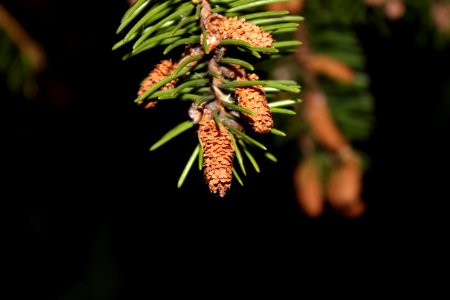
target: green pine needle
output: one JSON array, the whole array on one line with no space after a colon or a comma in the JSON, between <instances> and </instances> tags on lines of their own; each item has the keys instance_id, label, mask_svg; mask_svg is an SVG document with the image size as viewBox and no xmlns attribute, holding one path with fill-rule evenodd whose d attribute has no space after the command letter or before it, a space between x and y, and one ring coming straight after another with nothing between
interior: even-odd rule
<instances>
[{"instance_id":1,"label":"green pine needle","mask_svg":"<svg viewBox=\"0 0 450 300\"><path fill-rule=\"evenodd\" d=\"M258 164L253 156L248 149L245 144L242 140L239 140L239 143L243 149L244 152L254 168L257 173L260 173L260 169Z\"/></svg>"},{"instance_id":2,"label":"green pine needle","mask_svg":"<svg viewBox=\"0 0 450 300\"><path fill-rule=\"evenodd\" d=\"M271 53L278 53L279 51L278 49L270 47L252 47L249 49L256 52Z\"/></svg>"},{"instance_id":3,"label":"green pine needle","mask_svg":"<svg viewBox=\"0 0 450 300\"><path fill-rule=\"evenodd\" d=\"M137 1L127 9L121 19L120 23L122 23L136 11L139 7L141 5L145 2L149 2L152 0L139 0Z\"/></svg>"},{"instance_id":4,"label":"green pine needle","mask_svg":"<svg viewBox=\"0 0 450 300\"><path fill-rule=\"evenodd\" d=\"M240 40L232 39L224 39L220 41L220 45L223 46L227 46L231 45L244 47L249 49L253 47L252 46L250 43Z\"/></svg>"},{"instance_id":5,"label":"green pine needle","mask_svg":"<svg viewBox=\"0 0 450 300\"><path fill-rule=\"evenodd\" d=\"M202 147L200 142L199 141L200 149L198 155L198 169L201 170L202 170L203 166L203 147Z\"/></svg>"},{"instance_id":6,"label":"green pine needle","mask_svg":"<svg viewBox=\"0 0 450 300\"><path fill-rule=\"evenodd\" d=\"M156 83L152 86L145 92L142 95L135 99L135 102L138 103L142 102L142 100L150 96L151 96L151 94L163 86L171 81L176 78L175 74L171 74L173 75L168 76L162 80Z\"/></svg>"},{"instance_id":7,"label":"green pine needle","mask_svg":"<svg viewBox=\"0 0 450 300\"><path fill-rule=\"evenodd\" d=\"M299 93L300 89L294 86L289 86L285 84L282 83L282 81L266 80L257 80L253 81L233 81L224 83L220 85L220 88L233 88L245 86L257 86L270 87L278 89L284 91L294 93Z\"/></svg>"},{"instance_id":8,"label":"green pine needle","mask_svg":"<svg viewBox=\"0 0 450 300\"><path fill-rule=\"evenodd\" d=\"M206 78L208 76L208 72L190 72L190 74L187 78L187 80L200 79Z\"/></svg>"},{"instance_id":9,"label":"green pine needle","mask_svg":"<svg viewBox=\"0 0 450 300\"><path fill-rule=\"evenodd\" d=\"M157 91L152 94L152 98L155 98L160 100L173 99L176 97L173 94L174 89L169 89L167 90L161 90Z\"/></svg>"},{"instance_id":10,"label":"green pine needle","mask_svg":"<svg viewBox=\"0 0 450 300\"><path fill-rule=\"evenodd\" d=\"M178 97L180 100L184 100L199 101L203 98L203 96L194 94L187 93L183 93L182 95Z\"/></svg>"},{"instance_id":11,"label":"green pine needle","mask_svg":"<svg viewBox=\"0 0 450 300\"><path fill-rule=\"evenodd\" d=\"M186 18L181 21L170 31L170 35L171 37L176 36L176 33L182 28L187 26L188 24L192 26L189 27L194 27L191 25L196 25L192 23L198 19L194 16L192 16ZM199 37L198 36L194 36L192 37L197 37L199 40Z\"/></svg>"},{"instance_id":12,"label":"green pine needle","mask_svg":"<svg viewBox=\"0 0 450 300\"><path fill-rule=\"evenodd\" d=\"M262 0L258 1L250 0L242 0L240 1L236 1L229 5L233 8L228 9L228 12L234 12L243 10L273 3L282 2L288 2L293 0Z\"/></svg>"},{"instance_id":13,"label":"green pine needle","mask_svg":"<svg viewBox=\"0 0 450 300\"><path fill-rule=\"evenodd\" d=\"M162 138L152 145L149 150L152 151L156 150L158 148L177 136L187 130L193 127L193 125L192 121L188 120L181 123L167 132L167 133L162 136Z\"/></svg>"},{"instance_id":14,"label":"green pine needle","mask_svg":"<svg viewBox=\"0 0 450 300\"><path fill-rule=\"evenodd\" d=\"M215 99L215 95L205 95L207 96L203 96L203 97L196 100L195 100L194 104L198 106L205 102L207 102Z\"/></svg>"},{"instance_id":15,"label":"green pine needle","mask_svg":"<svg viewBox=\"0 0 450 300\"><path fill-rule=\"evenodd\" d=\"M158 95L158 97L156 97L155 92L154 96L159 100L164 100L177 99L178 97L178 95L174 95L173 93L161 95ZM175 89L170 89L172 90L168 90L173 92L174 90ZM186 99L181 99L184 100Z\"/></svg>"},{"instance_id":16,"label":"green pine needle","mask_svg":"<svg viewBox=\"0 0 450 300\"><path fill-rule=\"evenodd\" d=\"M271 32L280 29L292 28L296 29L299 25L298 23L282 23L278 24L264 26L261 26L262 29L266 31Z\"/></svg>"},{"instance_id":17,"label":"green pine needle","mask_svg":"<svg viewBox=\"0 0 450 300\"><path fill-rule=\"evenodd\" d=\"M177 10L151 27L151 29L143 34L135 43L133 46L133 49L137 48L140 44L141 44L153 33L160 28L166 24L171 24L168 22L173 22L180 18L184 15L188 15L194 10L195 6L190 2L180 5L177 9ZM169 35L170 36L172 32L172 36L173 35L172 31Z\"/></svg>"},{"instance_id":18,"label":"green pine needle","mask_svg":"<svg viewBox=\"0 0 450 300\"><path fill-rule=\"evenodd\" d=\"M249 115L253 115L254 113L250 110L242 107L233 103L223 100L220 102L226 107L232 110L244 113Z\"/></svg>"},{"instance_id":19,"label":"green pine needle","mask_svg":"<svg viewBox=\"0 0 450 300\"><path fill-rule=\"evenodd\" d=\"M221 74L220 74L213 70L208 70L208 74L213 77L217 79L222 79L222 78Z\"/></svg>"},{"instance_id":20,"label":"green pine needle","mask_svg":"<svg viewBox=\"0 0 450 300\"><path fill-rule=\"evenodd\" d=\"M235 154L241 169L242 173L246 176L246 169L245 169L243 157L238 146L236 142L236 139L233 134L229 134L229 135L231 138Z\"/></svg>"},{"instance_id":21,"label":"green pine needle","mask_svg":"<svg viewBox=\"0 0 450 300\"><path fill-rule=\"evenodd\" d=\"M237 171L236 171L234 167L232 169L234 176L240 184L242 186L244 185L242 180Z\"/></svg>"},{"instance_id":22,"label":"green pine needle","mask_svg":"<svg viewBox=\"0 0 450 300\"><path fill-rule=\"evenodd\" d=\"M177 187L180 188L183 184L196 158L197 157L201 147L200 148L200 144L197 144L186 165L182 172L178 181Z\"/></svg>"},{"instance_id":23,"label":"green pine needle","mask_svg":"<svg viewBox=\"0 0 450 300\"><path fill-rule=\"evenodd\" d=\"M125 14L121 21L121 23L119 27L116 32L116 34L118 34L136 18L147 6L152 1L148 0L140 0L135 3L135 4L131 6Z\"/></svg>"},{"instance_id":24,"label":"green pine needle","mask_svg":"<svg viewBox=\"0 0 450 300\"><path fill-rule=\"evenodd\" d=\"M231 125L226 122L223 122L226 127L233 133L240 136L240 137L248 143L260 148L263 150L267 150L267 149L264 145L250 137L244 133L238 130Z\"/></svg>"},{"instance_id":25,"label":"green pine needle","mask_svg":"<svg viewBox=\"0 0 450 300\"><path fill-rule=\"evenodd\" d=\"M277 161L278 163L278 160L272 153L266 152L264 154L266 158L267 158L272 161L276 163Z\"/></svg>"},{"instance_id":26,"label":"green pine needle","mask_svg":"<svg viewBox=\"0 0 450 300\"><path fill-rule=\"evenodd\" d=\"M211 3L216 4L228 4L233 2L236 0L210 0Z\"/></svg>"},{"instance_id":27,"label":"green pine needle","mask_svg":"<svg viewBox=\"0 0 450 300\"><path fill-rule=\"evenodd\" d=\"M290 106L295 105L301 102L301 100L299 99L295 100L291 99L287 99L285 100L275 101L268 104L270 108L282 107L286 106Z\"/></svg>"},{"instance_id":28,"label":"green pine needle","mask_svg":"<svg viewBox=\"0 0 450 300\"><path fill-rule=\"evenodd\" d=\"M241 66L249 70L253 71L254 69L254 68L251 64L246 61L240 59L232 58L221 58L223 59L219 62L221 63L228 64L236 64Z\"/></svg>"},{"instance_id":29,"label":"green pine needle","mask_svg":"<svg viewBox=\"0 0 450 300\"><path fill-rule=\"evenodd\" d=\"M182 18L182 20L175 26L171 32L172 34L184 26L185 26L190 23L197 21L199 18L199 16L196 11L196 14L192 16ZM201 6L196 6L199 7Z\"/></svg>"},{"instance_id":30,"label":"green pine needle","mask_svg":"<svg viewBox=\"0 0 450 300\"><path fill-rule=\"evenodd\" d=\"M178 41L182 36L197 30L196 24L190 24L193 26L188 26L182 29L177 30L175 33L167 32L162 33L154 35L153 37L148 39L137 47L132 50L132 54L135 55L142 52L150 49L156 47L154 46L171 44Z\"/></svg>"},{"instance_id":31,"label":"green pine needle","mask_svg":"<svg viewBox=\"0 0 450 300\"><path fill-rule=\"evenodd\" d=\"M130 42L132 40L125 41L127 40L123 39L114 44L112 48L111 48L113 51L118 49L124 45Z\"/></svg>"},{"instance_id":32,"label":"green pine needle","mask_svg":"<svg viewBox=\"0 0 450 300\"><path fill-rule=\"evenodd\" d=\"M207 78L203 79L198 79L185 82L180 85L176 88L174 90L174 94L176 95L180 93L184 88L191 87L202 87L208 84L211 81Z\"/></svg>"},{"instance_id":33,"label":"green pine needle","mask_svg":"<svg viewBox=\"0 0 450 300\"><path fill-rule=\"evenodd\" d=\"M262 57L257 51L251 50L250 49L250 53L255 57L259 59L263 58Z\"/></svg>"},{"instance_id":34,"label":"green pine needle","mask_svg":"<svg viewBox=\"0 0 450 300\"><path fill-rule=\"evenodd\" d=\"M129 40L130 38L133 34L141 32L146 26L144 25L149 25L163 17L170 11L170 8L166 8L171 4L171 1L166 1L155 7L155 6L147 11L147 13L137 22L134 25L125 36L124 40Z\"/></svg>"},{"instance_id":35,"label":"green pine needle","mask_svg":"<svg viewBox=\"0 0 450 300\"><path fill-rule=\"evenodd\" d=\"M256 18L257 19L261 19L265 18L272 17L280 16L289 14L289 11L287 10L281 10L279 11L270 11L260 12L244 15L240 16L241 19L244 19L248 21L251 20L254 22Z\"/></svg>"},{"instance_id":36,"label":"green pine needle","mask_svg":"<svg viewBox=\"0 0 450 300\"><path fill-rule=\"evenodd\" d=\"M285 137L286 135L287 134L282 131L274 128L272 128L271 131L272 134L279 136L281 136Z\"/></svg>"},{"instance_id":37,"label":"green pine needle","mask_svg":"<svg viewBox=\"0 0 450 300\"><path fill-rule=\"evenodd\" d=\"M289 28L278 29L276 30L271 32L272 35L283 34L296 32L297 30L297 28L293 27Z\"/></svg>"},{"instance_id":38,"label":"green pine needle","mask_svg":"<svg viewBox=\"0 0 450 300\"><path fill-rule=\"evenodd\" d=\"M270 111L273 113L285 114L290 115L296 115L296 111L289 109L274 107L270 107Z\"/></svg>"},{"instance_id":39,"label":"green pine needle","mask_svg":"<svg viewBox=\"0 0 450 300\"><path fill-rule=\"evenodd\" d=\"M200 55L194 55L189 57L177 66L177 67L173 73L157 83L156 83L152 86L145 92L134 101L137 102L142 102L142 100L147 98L151 96L152 94L153 93L166 84L171 81L183 75L191 69L193 67L187 67L185 70L184 67L186 66L190 63L200 59L203 57Z\"/></svg>"},{"instance_id":40,"label":"green pine needle","mask_svg":"<svg viewBox=\"0 0 450 300\"><path fill-rule=\"evenodd\" d=\"M186 66L195 61L202 59L202 55L192 55L181 62L178 66L174 72L174 73L176 76L181 75L185 73L183 69ZM187 71L188 71L193 67L187 67Z\"/></svg>"},{"instance_id":41,"label":"green pine needle","mask_svg":"<svg viewBox=\"0 0 450 300\"><path fill-rule=\"evenodd\" d=\"M276 48L281 48L295 46L301 45L302 43L301 41L291 40L289 41L285 41L275 42L271 45Z\"/></svg>"},{"instance_id":42,"label":"green pine needle","mask_svg":"<svg viewBox=\"0 0 450 300\"><path fill-rule=\"evenodd\" d=\"M305 19L301 16L297 16L291 15L290 16L286 16L275 18L262 18L252 21L255 25L264 25L276 23L291 22L300 22L304 20Z\"/></svg>"}]
</instances>

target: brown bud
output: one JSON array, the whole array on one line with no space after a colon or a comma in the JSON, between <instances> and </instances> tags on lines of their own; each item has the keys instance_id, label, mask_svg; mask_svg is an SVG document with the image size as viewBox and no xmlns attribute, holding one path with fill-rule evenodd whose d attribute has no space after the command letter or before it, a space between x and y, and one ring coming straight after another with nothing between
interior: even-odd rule
<instances>
[{"instance_id":1,"label":"brown bud","mask_svg":"<svg viewBox=\"0 0 450 300\"><path fill-rule=\"evenodd\" d=\"M239 87L235 89L236 97L240 106L249 110L254 113L251 115L243 113L243 116L247 119L254 130L258 133L266 133L270 132L273 127L273 121L271 112L266 98L265 93L261 86L247 86L243 87ZM258 76L255 74L250 74L243 77L238 77L237 79L238 81L247 80L258 80Z\"/></svg>"},{"instance_id":2,"label":"brown bud","mask_svg":"<svg viewBox=\"0 0 450 300\"><path fill-rule=\"evenodd\" d=\"M224 31L223 33L226 38L241 40L249 43L253 46L258 47L271 47L274 40L273 39L270 33L262 29L258 26L252 23L236 17L226 19L224 26Z\"/></svg>"},{"instance_id":3,"label":"brown bud","mask_svg":"<svg viewBox=\"0 0 450 300\"><path fill-rule=\"evenodd\" d=\"M337 127L328 106L325 95L319 91L309 91L304 93L304 102L305 100L304 110L305 116L311 128L312 133L314 137L320 144L333 151L337 151L347 144L346 140Z\"/></svg>"},{"instance_id":4,"label":"brown bud","mask_svg":"<svg viewBox=\"0 0 450 300\"><path fill-rule=\"evenodd\" d=\"M305 214L311 218L318 217L323 213L324 205L322 187L319 171L315 161L311 158L304 158L298 162L295 168L293 176L293 181L296 199L300 207Z\"/></svg>"},{"instance_id":5,"label":"brown bud","mask_svg":"<svg viewBox=\"0 0 450 300\"><path fill-rule=\"evenodd\" d=\"M354 158L342 162L334 166L331 171L327 180L326 189L327 198L331 206L336 209L345 209L353 205L360 200L360 195L362 187L362 173L360 164L355 155Z\"/></svg>"},{"instance_id":6,"label":"brown bud","mask_svg":"<svg viewBox=\"0 0 450 300\"><path fill-rule=\"evenodd\" d=\"M236 17L232 17L228 18L218 14L213 14L208 17L205 25L207 36L207 46L216 45L212 47L215 49L222 39L233 39L247 42L256 47L271 47L274 40L269 32L262 29L258 26L252 23Z\"/></svg>"},{"instance_id":7,"label":"brown bud","mask_svg":"<svg viewBox=\"0 0 450 300\"><path fill-rule=\"evenodd\" d=\"M208 184L209 190L216 195L218 193L220 197L224 197L227 191L231 187L232 177L232 170L234 154L234 150L231 138L226 127L221 124L217 124L214 119L211 118L211 111L207 109L204 109L202 117L200 121L198 134L203 150L203 163L205 180Z\"/></svg>"},{"instance_id":8,"label":"brown bud","mask_svg":"<svg viewBox=\"0 0 450 300\"><path fill-rule=\"evenodd\" d=\"M140 88L138 92L138 97L145 93L148 89L156 83L162 80L173 73L176 68L178 64L173 62L169 59L170 60L163 60L158 64L154 68L149 74L141 83ZM176 78L163 86L162 85L161 90L165 90L174 88L177 82ZM145 108L150 108L155 106L157 102L154 99L146 104Z\"/></svg>"}]
</instances>

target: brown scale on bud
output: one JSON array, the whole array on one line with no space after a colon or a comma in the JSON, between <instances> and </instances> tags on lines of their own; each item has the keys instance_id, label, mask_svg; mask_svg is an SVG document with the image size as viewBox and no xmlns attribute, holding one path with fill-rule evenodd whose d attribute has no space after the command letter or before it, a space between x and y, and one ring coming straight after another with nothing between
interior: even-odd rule
<instances>
[{"instance_id":1,"label":"brown scale on bud","mask_svg":"<svg viewBox=\"0 0 450 300\"><path fill-rule=\"evenodd\" d=\"M236 17L228 18L219 14L215 13L209 16L206 20L205 25L208 37L208 45L218 45L222 39L233 39L247 42L255 47L271 47L274 40L269 32L262 29L258 26L252 23Z\"/></svg>"},{"instance_id":2,"label":"brown scale on bud","mask_svg":"<svg viewBox=\"0 0 450 300\"><path fill-rule=\"evenodd\" d=\"M362 181L362 171L359 157L349 148L344 149L345 153L339 153L342 161L332 167L328 176L325 189L327 195L328 201L333 208L345 215L349 217L357 217L363 214L365 206L363 200L361 199Z\"/></svg>"},{"instance_id":3,"label":"brown scale on bud","mask_svg":"<svg viewBox=\"0 0 450 300\"><path fill-rule=\"evenodd\" d=\"M158 64L155 67L149 74L141 83L140 88L138 92L138 96L142 95L152 86L156 83L162 80L173 73L176 68L178 64L173 62L169 59L170 60L163 60ZM174 88L177 82L177 79L174 79L161 87L161 90L165 90ZM151 108L155 106L157 102L156 100L150 100L145 106L146 109Z\"/></svg>"},{"instance_id":4,"label":"brown scale on bud","mask_svg":"<svg viewBox=\"0 0 450 300\"><path fill-rule=\"evenodd\" d=\"M266 133L270 132L273 127L273 120L272 116L263 88L260 86L246 86L236 88L235 93L238 103L242 107L247 109L253 112L253 115L243 113L243 115L248 121L254 130L258 133ZM260 78L255 74L249 74L242 77L237 77L237 81L256 80Z\"/></svg>"},{"instance_id":5,"label":"brown scale on bud","mask_svg":"<svg viewBox=\"0 0 450 300\"><path fill-rule=\"evenodd\" d=\"M274 40L269 32L262 29L258 26L252 23L235 17L225 19L223 30L223 34L228 38L242 40L249 43L253 46L258 47L271 47Z\"/></svg>"},{"instance_id":6,"label":"brown scale on bud","mask_svg":"<svg viewBox=\"0 0 450 300\"><path fill-rule=\"evenodd\" d=\"M211 117L212 113L210 109L205 108L201 119L199 125L198 135L203 149L204 158L203 159L204 175L205 179L208 184L210 192L217 194L221 197L224 197L227 191L231 187L232 177L233 175L232 170L234 154L234 150L231 138L226 127L221 124L217 124L213 118Z\"/></svg>"},{"instance_id":7,"label":"brown scale on bud","mask_svg":"<svg viewBox=\"0 0 450 300\"><path fill-rule=\"evenodd\" d=\"M293 177L293 181L296 199L300 207L306 215L313 218L318 217L323 213L324 207L324 200L323 189L321 179L321 175L319 167L312 157L305 157L299 161L295 167Z\"/></svg>"}]
</instances>

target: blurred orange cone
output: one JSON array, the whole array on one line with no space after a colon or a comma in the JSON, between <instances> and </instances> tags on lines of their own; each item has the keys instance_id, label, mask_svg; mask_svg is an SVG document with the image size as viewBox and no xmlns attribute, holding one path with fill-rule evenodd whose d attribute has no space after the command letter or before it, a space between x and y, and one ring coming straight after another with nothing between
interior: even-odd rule
<instances>
[{"instance_id":1,"label":"blurred orange cone","mask_svg":"<svg viewBox=\"0 0 450 300\"><path fill-rule=\"evenodd\" d=\"M326 189L326 193L327 199L332 208L347 217L357 217L362 215L365 210L365 206L360 197L362 186L362 172L359 160L354 154L351 158L347 159L334 167L331 171L327 180Z\"/></svg>"},{"instance_id":2,"label":"blurred orange cone","mask_svg":"<svg viewBox=\"0 0 450 300\"><path fill-rule=\"evenodd\" d=\"M305 91L303 96L304 102L304 110L305 116L311 127L311 130L315 139L323 146L332 151L336 152L346 146L347 142L337 127L332 116L328 106L326 97L324 93L320 91Z\"/></svg>"},{"instance_id":3,"label":"blurred orange cone","mask_svg":"<svg viewBox=\"0 0 450 300\"><path fill-rule=\"evenodd\" d=\"M295 169L293 178L296 197L298 203L300 207L306 215L313 218L318 217L322 214L324 207L324 203L321 180L320 181L319 171L313 158L304 158L298 162Z\"/></svg>"}]
</instances>

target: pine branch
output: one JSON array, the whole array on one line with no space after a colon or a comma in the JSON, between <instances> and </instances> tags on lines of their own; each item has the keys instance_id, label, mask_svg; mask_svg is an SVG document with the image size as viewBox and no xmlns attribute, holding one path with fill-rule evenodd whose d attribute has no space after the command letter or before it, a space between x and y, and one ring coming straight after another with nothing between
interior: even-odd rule
<instances>
[{"instance_id":1,"label":"pine branch","mask_svg":"<svg viewBox=\"0 0 450 300\"><path fill-rule=\"evenodd\" d=\"M150 1L139 0L126 11L116 32L123 38L113 46L113 50L129 47L123 59L128 59L148 51L161 51L161 60L141 83L135 102L147 108L154 108L160 100L171 100L192 101L188 113L191 120L183 122L170 130L150 148L154 150L180 134L194 127L198 135L199 145L191 155L178 183L178 188L182 185L196 157L211 193L224 197L231 186L233 177L242 185L242 179L233 165L237 163L241 172L246 176L245 159L249 160L256 171L261 171L247 144L267 153L267 148L253 137L252 133L285 136L284 132L275 128L272 113L291 114L296 112L284 107L295 105L298 100L285 100L271 105L266 96L282 91L295 97L301 90L296 81L270 80L259 77L255 63L272 60L274 55L293 51L301 42L289 35L273 37L277 33L297 29L303 18L299 16L290 16L287 11L256 11L271 3L282 2L287 0L230 1L226 0L186 0ZM272 161L276 161L273 155L265 153Z\"/></svg>"}]
</instances>

